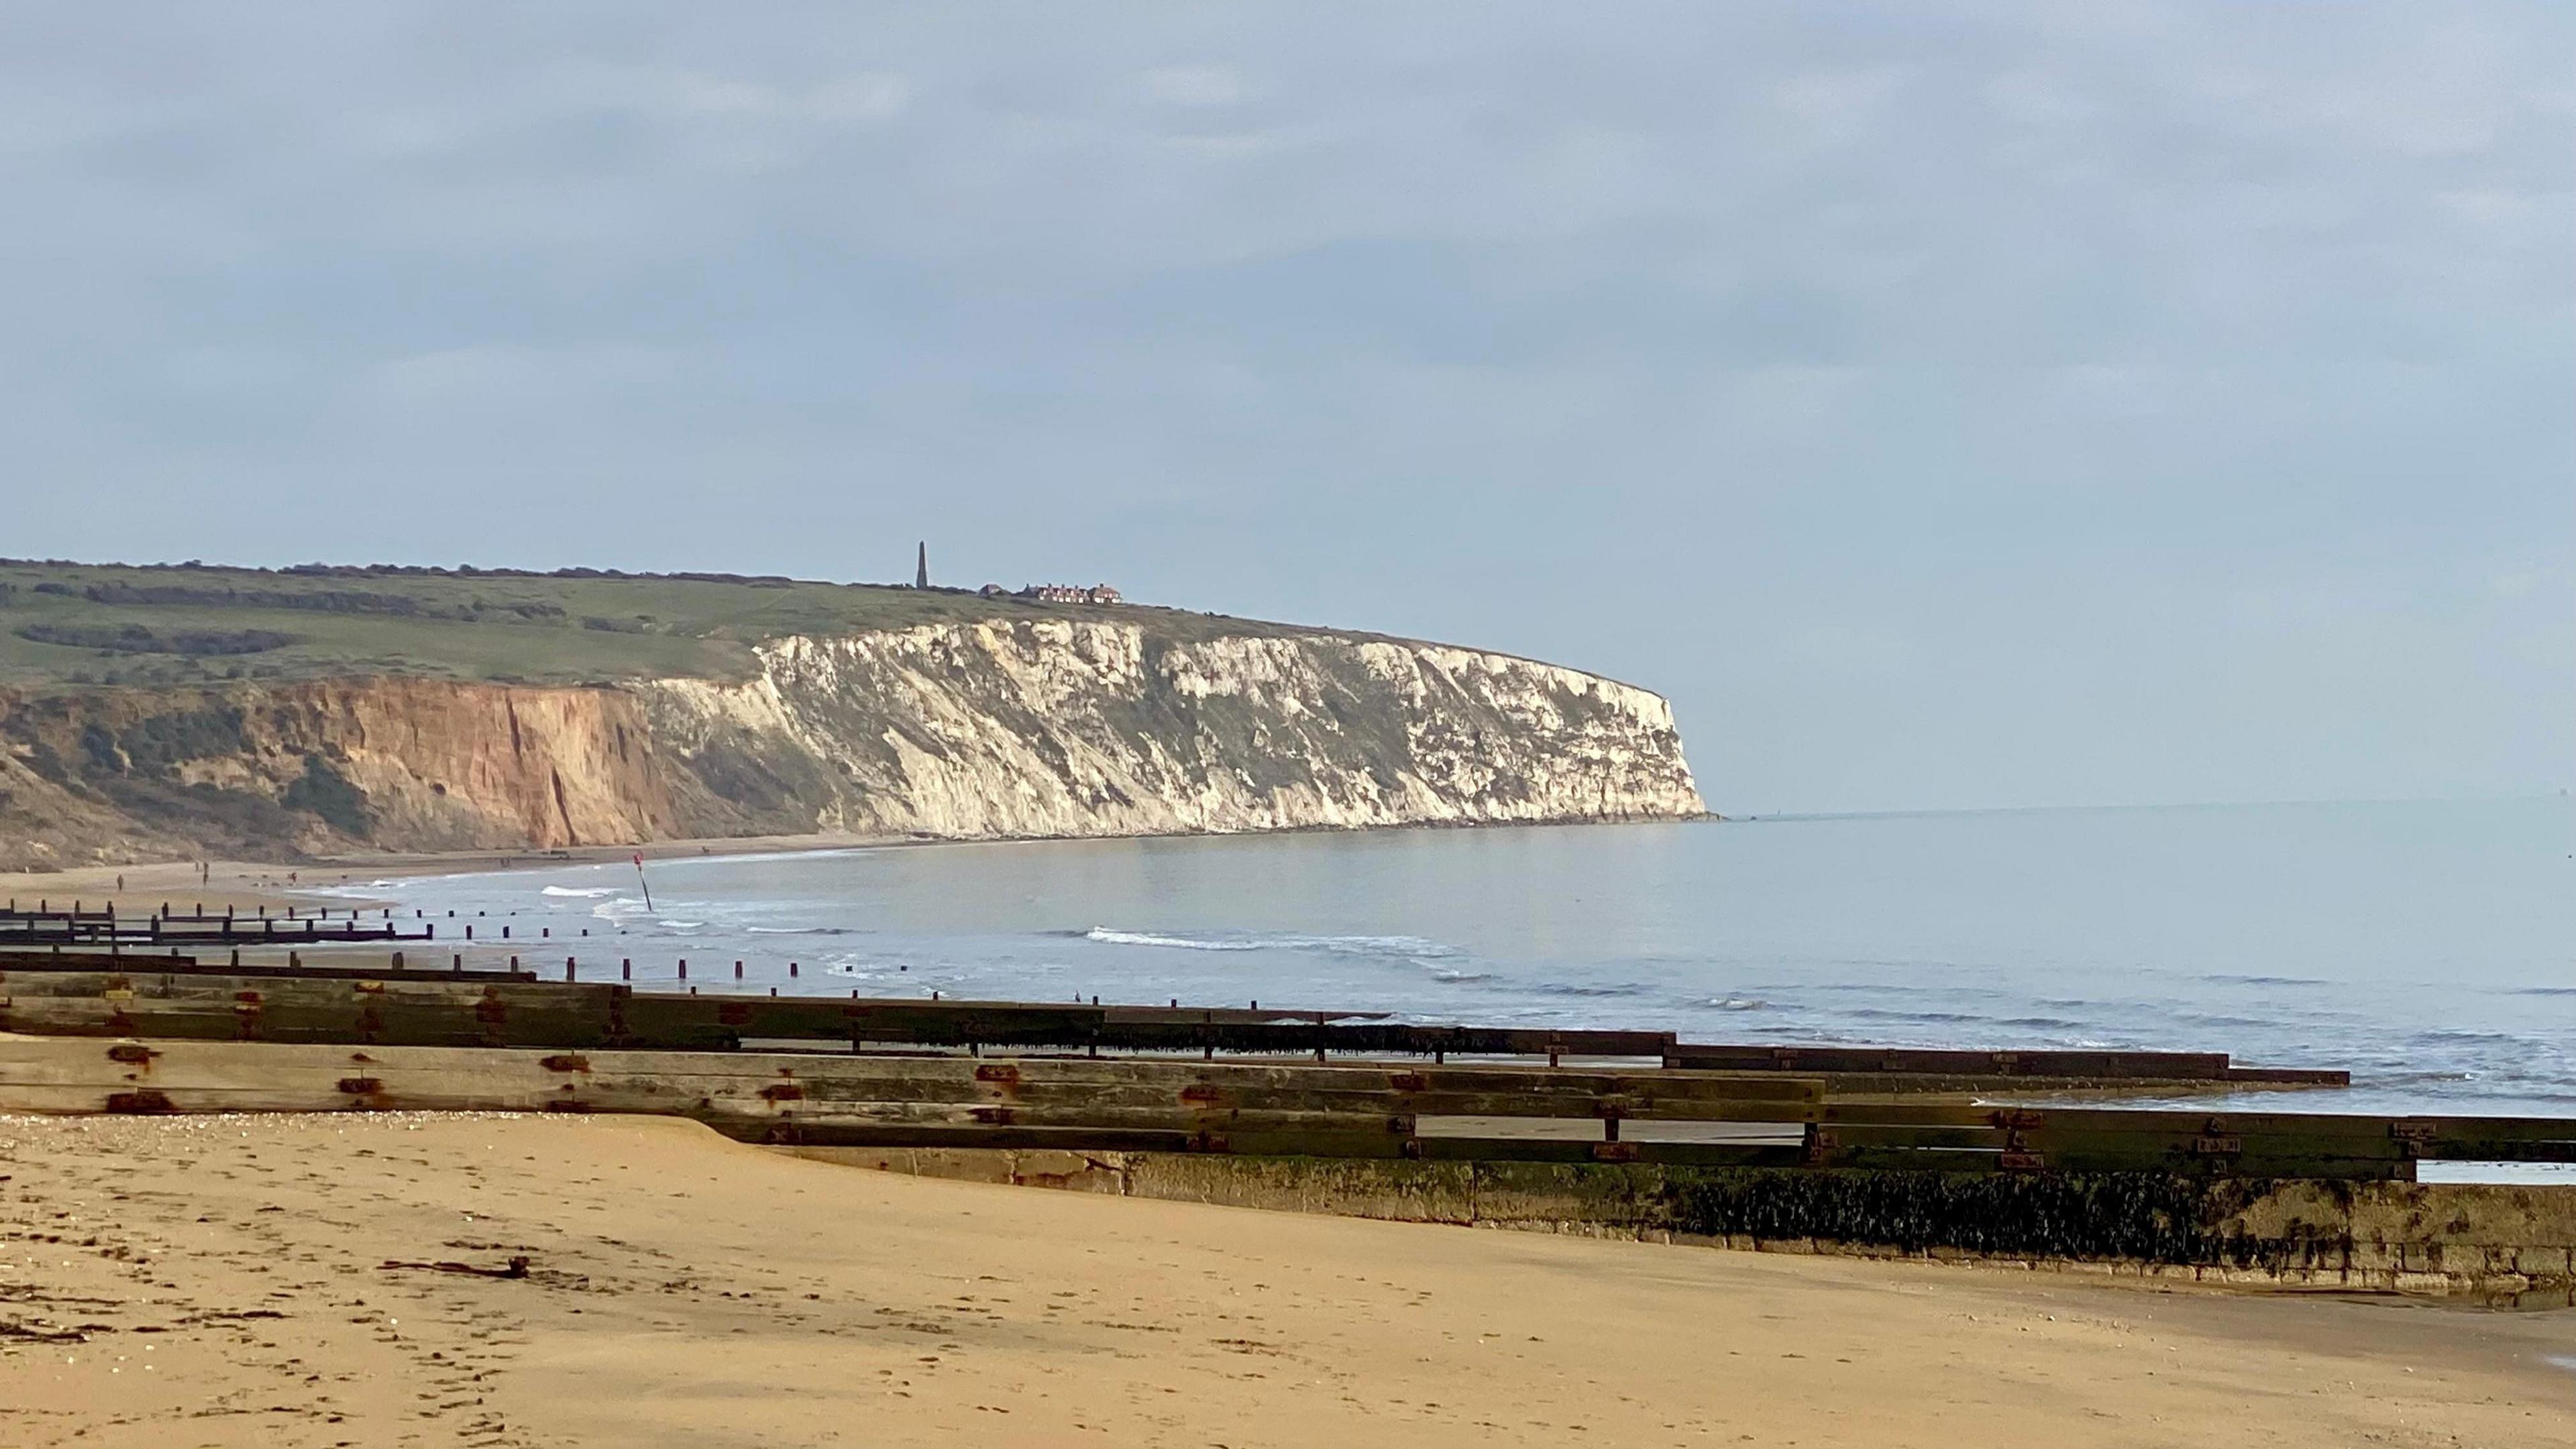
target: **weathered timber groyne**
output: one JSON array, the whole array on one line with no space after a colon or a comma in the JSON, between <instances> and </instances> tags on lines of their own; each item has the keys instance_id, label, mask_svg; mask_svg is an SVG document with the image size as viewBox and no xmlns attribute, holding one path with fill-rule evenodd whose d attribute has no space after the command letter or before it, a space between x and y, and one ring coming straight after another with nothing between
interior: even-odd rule
<instances>
[{"instance_id":1,"label":"weathered timber groyne","mask_svg":"<svg viewBox=\"0 0 2576 1449\"><path fill-rule=\"evenodd\" d=\"M736 1140L892 1170L1260 1206L1774 1249L1954 1256L2298 1287L2576 1296L2576 1189L2413 1185L2420 1161L2576 1161L2576 1119L2080 1108L2061 1099L2086 1087L2152 1091L2344 1081L2341 1073L2260 1072L2217 1053L1924 1051L1863 1046L1757 1047L1680 1043L1670 1033L1422 1026L1357 1013L645 992L622 982L538 981L531 974L335 967L252 975L179 957L45 952L0 958L0 1111L91 1114L441 1110L686 1116Z\"/></svg>"},{"instance_id":2,"label":"weathered timber groyne","mask_svg":"<svg viewBox=\"0 0 2576 1449\"><path fill-rule=\"evenodd\" d=\"M1440 1158L1950 1172L2159 1172L2184 1176L2412 1180L2419 1160L2576 1161L2576 1118L2387 1118L2360 1114L2114 1110L1987 1103L1944 1092L1836 1092L1834 1079L1770 1070L1719 1072L1650 1065L1563 1065L1562 1042L1547 1040L1548 1064L1329 1059L1331 1022L1193 1020L1186 1009L1123 1008L1146 1019L1118 1023L1105 1008L645 995L614 986L169 976L138 986L135 978L32 971L1 980L0 1024L22 1033L0 1057L0 1105L73 1112L425 1108L659 1112L693 1116L750 1141L847 1145L1041 1146L1427 1160ZM922 1050L958 1037L1086 1044L1081 1053L1025 1049L1011 1060ZM1362 1022L1353 1031L1429 1031L1494 1052L1542 1045L1477 1039L1480 1028L1409 1028ZM1282 1056L1215 1059L1218 1037L1286 1047ZM1146 1048L1102 1058L1100 1036ZM806 1051L744 1050L804 1038ZM1537 1127L1580 1118L1578 1134Z\"/></svg>"},{"instance_id":3,"label":"weathered timber groyne","mask_svg":"<svg viewBox=\"0 0 2576 1449\"><path fill-rule=\"evenodd\" d=\"M2159 1173L2042 1174L1863 1172L1806 1173L1772 1168L1492 1161L1333 1161L1136 1152L791 1146L775 1149L844 1165L948 1179L1398 1221L1599 1236L1742 1250L1968 1262L2250 1288L2473 1296L2504 1307L2576 1306L2576 1187L2180 1177Z\"/></svg>"},{"instance_id":4,"label":"weathered timber groyne","mask_svg":"<svg viewBox=\"0 0 2576 1449\"><path fill-rule=\"evenodd\" d=\"M1839 1091L1987 1091L2039 1086L2052 1091L2346 1086L2341 1070L2240 1067L2222 1053L2122 1051L1937 1051L1874 1047L1739 1047L1680 1043L1672 1032L1560 1028L1510 1028L1396 1023L1370 1012L1085 1003L959 1002L727 992L719 964L708 992L634 990L619 967L565 957L560 981L541 982L512 955L508 969L419 969L398 953L380 967L349 960L285 970L202 963L196 957L0 951L0 1030L63 1034L391 1044L729 1049L753 1040L1089 1050L1338 1055L1616 1057L1654 1059L1667 1069L1797 1073L1823 1077Z\"/></svg>"},{"instance_id":5,"label":"weathered timber groyne","mask_svg":"<svg viewBox=\"0 0 2576 1449\"><path fill-rule=\"evenodd\" d=\"M1480 1066L1440 1068L1079 1058L740 1052L587 1052L0 1036L0 1112L140 1114L426 1110L649 1113L690 1118L737 1140L851 1166L948 1178L1423 1223L1536 1230L1740 1249L1977 1261L2269 1288L2471 1295L2526 1304L2576 1302L2576 1188L2436 1184L2243 1172L2244 1163L2192 1158L2190 1143L2164 1143L2162 1165L2105 1168L2074 1157L2012 1169L1935 1152L1913 1167L1899 1150L1816 1152L1817 1119L1867 1119L1886 1105L1834 1103L1812 1077ZM1722 1128L1726 1140L1646 1142L1503 1135L1492 1119L1573 1125L1620 1100L1653 1113L1638 1123Z\"/></svg>"}]
</instances>

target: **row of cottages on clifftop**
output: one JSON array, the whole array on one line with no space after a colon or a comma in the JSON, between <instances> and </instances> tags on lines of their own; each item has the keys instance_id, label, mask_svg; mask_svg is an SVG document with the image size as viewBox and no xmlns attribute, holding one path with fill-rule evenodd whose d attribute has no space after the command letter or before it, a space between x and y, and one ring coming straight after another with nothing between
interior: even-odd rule
<instances>
[{"instance_id":1,"label":"row of cottages on clifftop","mask_svg":"<svg viewBox=\"0 0 2576 1449\"><path fill-rule=\"evenodd\" d=\"M1124 600L1117 589L1104 583L1088 587L1048 584L1033 585L1013 592L998 584L987 584L978 592L986 598L1011 597L1045 603L1119 604ZM918 544L915 588L925 590L931 589L926 540Z\"/></svg>"},{"instance_id":2,"label":"row of cottages on clifftop","mask_svg":"<svg viewBox=\"0 0 2576 1449\"><path fill-rule=\"evenodd\" d=\"M986 597L1013 597L1047 603L1117 604L1122 602L1122 596L1116 588L1103 584L1086 587L1051 584L1034 585L1012 593L997 584L988 584L980 592Z\"/></svg>"}]
</instances>

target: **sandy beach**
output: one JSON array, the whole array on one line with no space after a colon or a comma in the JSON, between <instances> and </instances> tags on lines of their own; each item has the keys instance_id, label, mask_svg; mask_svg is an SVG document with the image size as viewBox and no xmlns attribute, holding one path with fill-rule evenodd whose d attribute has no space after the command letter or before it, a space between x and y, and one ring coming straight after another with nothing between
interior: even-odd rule
<instances>
[{"instance_id":1,"label":"sandy beach","mask_svg":"<svg viewBox=\"0 0 2576 1449\"><path fill-rule=\"evenodd\" d=\"M214 860L203 863L180 861L80 866L49 872L0 872L0 901L13 900L24 910L46 900L56 910L74 902L91 911L112 903L120 913L149 914L168 904L183 913L201 904L213 911L312 906L321 892L332 909L385 904L363 896L365 884L379 879L537 869L599 863L623 863L639 853L649 860L939 843L908 836L809 835L675 840L553 849L487 850L336 857L280 862Z\"/></svg>"},{"instance_id":2,"label":"sandy beach","mask_svg":"<svg viewBox=\"0 0 2576 1449\"><path fill-rule=\"evenodd\" d=\"M1800 1258L1303 1216L911 1179L785 1157L660 1119L335 1116L0 1120L0 1441L15 1446L1103 1443L1172 1445L1537 1444L2059 1445L2576 1444L2576 1316L2500 1314L2406 1303L2177 1293L1997 1270Z\"/></svg>"}]
</instances>

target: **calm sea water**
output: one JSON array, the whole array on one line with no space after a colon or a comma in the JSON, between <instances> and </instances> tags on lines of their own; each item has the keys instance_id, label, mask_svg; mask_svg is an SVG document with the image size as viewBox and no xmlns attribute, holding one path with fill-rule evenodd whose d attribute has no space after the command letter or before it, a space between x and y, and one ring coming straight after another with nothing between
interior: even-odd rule
<instances>
[{"instance_id":1,"label":"calm sea water","mask_svg":"<svg viewBox=\"0 0 2576 1449\"><path fill-rule=\"evenodd\" d=\"M650 912L627 865L388 882L374 892L432 911L517 913L512 940L549 961L634 959L638 980L667 981L684 955L699 982L746 962L747 987L848 994L1240 1004L1384 1010L1426 1021L1670 1028L1700 1041L2229 1050L2245 1063L2352 1068L2356 1088L2316 1105L2362 1110L2576 1113L2576 811L2558 799L1904 815L1646 826L1521 828L914 847L653 862Z\"/></svg>"}]
</instances>

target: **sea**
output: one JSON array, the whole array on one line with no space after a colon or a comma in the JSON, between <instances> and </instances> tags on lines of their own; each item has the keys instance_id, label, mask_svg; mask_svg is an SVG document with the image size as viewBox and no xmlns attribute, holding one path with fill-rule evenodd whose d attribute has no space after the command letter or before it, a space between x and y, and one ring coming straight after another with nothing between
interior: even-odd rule
<instances>
[{"instance_id":1,"label":"sea","mask_svg":"<svg viewBox=\"0 0 2576 1449\"><path fill-rule=\"evenodd\" d=\"M2225 1050L2243 1064L2349 1068L2352 1088L2299 1100L2325 1110L2576 1115L2576 807L2551 798L1815 816L1661 824L1419 829L1244 836L918 845L672 859L352 883L351 889L477 929L481 951L508 925L510 949L552 973L568 955L605 980L626 960L641 984L675 982L683 958L704 990L745 990L913 998L1061 1000L1371 1011L1419 1022L1668 1029L1703 1042Z\"/></svg>"}]
</instances>

